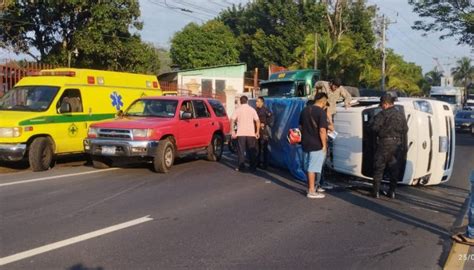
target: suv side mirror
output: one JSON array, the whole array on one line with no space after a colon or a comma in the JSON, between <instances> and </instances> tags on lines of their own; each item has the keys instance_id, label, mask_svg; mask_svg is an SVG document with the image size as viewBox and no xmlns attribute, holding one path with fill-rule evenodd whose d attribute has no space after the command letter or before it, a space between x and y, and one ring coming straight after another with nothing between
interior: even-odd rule
<instances>
[{"instance_id":1,"label":"suv side mirror","mask_svg":"<svg viewBox=\"0 0 474 270\"><path fill-rule=\"evenodd\" d=\"M59 108L59 113L63 114L65 113L69 113L73 110L71 110L71 105L67 102L63 102L61 105L60 110Z\"/></svg>"},{"instance_id":2,"label":"suv side mirror","mask_svg":"<svg viewBox=\"0 0 474 270\"><path fill-rule=\"evenodd\" d=\"M181 115L181 119L185 120L192 119L192 114L189 112L185 112Z\"/></svg>"}]
</instances>

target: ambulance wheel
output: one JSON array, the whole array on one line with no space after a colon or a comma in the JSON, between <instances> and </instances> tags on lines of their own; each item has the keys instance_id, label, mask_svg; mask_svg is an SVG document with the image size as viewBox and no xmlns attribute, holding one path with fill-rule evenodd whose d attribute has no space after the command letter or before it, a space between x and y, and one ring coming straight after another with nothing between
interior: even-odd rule
<instances>
[{"instance_id":1,"label":"ambulance wheel","mask_svg":"<svg viewBox=\"0 0 474 270\"><path fill-rule=\"evenodd\" d=\"M106 169L110 167L112 163L105 158L98 156L91 156L92 164L93 168L98 169Z\"/></svg>"},{"instance_id":2,"label":"ambulance wheel","mask_svg":"<svg viewBox=\"0 0 474 270\"><path fill-rule=\"evenodd\" d=\"M54 153L53 146L51 140L45 137L40 137L35 139L34 139L30 146L29 151L28 157L30 166L32 170L36 172L39 171L44 171L49 169L52 167L54 159Z\"/></svg>"},{"instance_id":3,"label":"ambulance wheel","mask_svg":"<svg viewBox=\"0 0 474 270\"><path fill-rule=\"evenodd\" d=\"M223 137L219 134L214 134L212 138L211 142L207 148L207 159L210 161L218 161L221 159L223 152Z\"/></svg>"},{"instance_id":4,"label":"ambulance wheel","mask_svg":"<svg viewBox=\"0 0 474 270\"><path fill-rule=\"evenodd\" d=\"M153 160L153 169L155 172L164 173L168 173L173 164L175 157L175 151L173 143L168 139L166 139L159 142L157 153Z\"/></svg>"}]
</instances>

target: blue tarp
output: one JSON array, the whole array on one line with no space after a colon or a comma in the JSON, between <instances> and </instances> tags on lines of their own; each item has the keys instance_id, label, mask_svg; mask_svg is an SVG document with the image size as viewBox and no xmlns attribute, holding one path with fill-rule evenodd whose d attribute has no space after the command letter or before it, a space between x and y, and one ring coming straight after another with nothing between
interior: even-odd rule
<instances>
[{"instance_id":1,"label":"blue tarp","mask_svg":"<svg viewBox=\"0 0 474 270\"><path fill-rule=\"evenodd\" d=\"M303 181L307 181L306 175L303 169L303 153L301 145L290 145L287 139L288 131L291 128L297 128L299 125L299 121L300 113L306 105L307 99L299 98L265 98L265 104L272 112L274 116L274 121L271 130L271 138L269 143L270 157L270 164L274 166L289 170L292 175L297 179ZM250 100L249 104L255 108L255 100Z\"/></svg>"}]
</instances>

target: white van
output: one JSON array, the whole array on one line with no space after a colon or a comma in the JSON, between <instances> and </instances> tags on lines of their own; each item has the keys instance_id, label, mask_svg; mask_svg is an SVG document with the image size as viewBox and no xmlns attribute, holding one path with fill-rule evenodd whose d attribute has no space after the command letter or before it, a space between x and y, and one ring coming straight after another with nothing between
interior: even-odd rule
<instances>
[{"instance_id":1,"label":"white van","mask_svg":"<svg viewBox=\"0 0 474 270\"><path fill-rule=\"evenodd\" d=\"M447 103L435 100L428 100L416 98L399 98L395 105L398 109L403 111L407 118L409 130L407 138L404 138L404 143L408 149L405 166L401 166L403 178L399 180L399 184L414 185L435 185L448 181L452 174L455 151L455 128L453 112L451 106ZM369 120L382 110L379 105L379 98L359 98L357 104L350 108L338 107L335 119L335 129L338 133L330 152L330 156L327 161L329 166L335 171L367 179L372 179L376 139L373 133L369 128Z\"/></svg>"}]
</instances>

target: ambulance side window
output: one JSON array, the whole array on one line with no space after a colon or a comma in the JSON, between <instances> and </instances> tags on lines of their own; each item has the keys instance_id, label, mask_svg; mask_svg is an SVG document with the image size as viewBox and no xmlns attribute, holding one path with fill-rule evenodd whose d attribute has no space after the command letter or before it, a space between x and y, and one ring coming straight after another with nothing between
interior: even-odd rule
<instances>
[{"instance_id":1,"label":"ambulance side window","mask_svg":"<svg viewBox=\"0 0 474 270\"><path fill-rule=\"evenodd\" d=\"M71 111L72 113L79 112L83 112L83 106L82 101L81 94L79 89L68 89L66 90L65 90L58 103L57 106L58 109L61 108L62 104L67 103L70 105Z\"/></svg>"}]
</instances>

